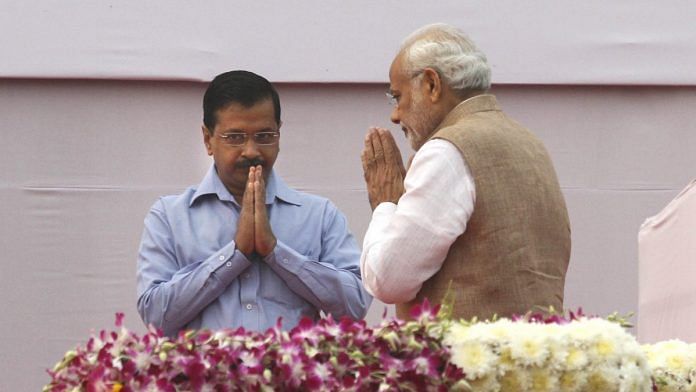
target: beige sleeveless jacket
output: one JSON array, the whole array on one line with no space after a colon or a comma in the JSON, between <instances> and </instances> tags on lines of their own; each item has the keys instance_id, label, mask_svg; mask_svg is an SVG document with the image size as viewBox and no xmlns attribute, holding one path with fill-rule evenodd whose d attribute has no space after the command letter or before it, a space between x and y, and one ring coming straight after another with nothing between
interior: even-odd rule
<instances>
[{"instance_id":1,"label":"beige sleeveless jacket","mask_svg":"<svg viewBox=\"0 0 696 392\"><path fill-rule=\"evenodd\" d=\"M407 319L410 307L427 298L433 303L441 303L451 283L450 297L453 301L453 317L468 319L476 315L479 319L525 313L538 306L562 309L565 277L570 257L570 227L565 202L550 158L542 142L529 131L506 116L498 107L494 95L480 95L465 101L450 112L431 137L448 140L459 149L473 176L476 190L474 210L465 231L451 246L441 269L425 283L413 301L397 305L397 316Z\"/></svg>"}]
</instances>

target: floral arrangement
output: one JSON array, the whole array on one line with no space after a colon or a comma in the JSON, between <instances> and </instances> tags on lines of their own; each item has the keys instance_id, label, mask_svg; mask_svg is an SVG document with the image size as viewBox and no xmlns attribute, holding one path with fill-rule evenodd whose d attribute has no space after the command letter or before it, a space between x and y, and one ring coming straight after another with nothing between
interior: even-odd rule
<instances>
[{"instance_id":1,"label":"floral arrangement","mask_svg":"<svg viewBox=\"0 0 696 392\"><path fill-rule=\"evenodd\" d=\"M650 371L640 346L632 335L628 334L618 323L598 318L575 317L572 313L570 319L555 317L548 319L509 320L503 319L492 322L478 323L464 322L454 323L446 334L444 340L445 345L451 348L451 362L461 368L473 390L480 391L652 391Z\"/></svg>"},{"instance_id":2,"label":"floral arrangement","mask_svg":"<svg viewBox=\"0 0 696 392\"><path fill-rule=\"evenodd\" d=\"M89 339L86 345L70 351L48 372L52 379L43 391L274 391L324 390L369 391L397 390L412 391L648 391L693 391L696 372L696 346L674 341L642 347L616 321L587 317L580 312L563 315L530 314L521 318L486 321L454 321L438 306L432 307L426 302L412 310L413 321L385 320L377 327L369 328L364 321L323 319L315 323L306 319L289 331L282 330L280 324L262 333L242 329L215 331L202 330L182 332L175 338L166 337L152 326L142 337L122 327L123 314L116 314L116 331L102 331Z\"/></svg>"},{"instance_id":3,"label":"floral arrangement","mask_svg":"<svg viewBox=\"0 0 696 392\"><path fill-rule=\"evenodd\" d=\"M652 370L652 373L659 391L696 391L696 344L688 344L682 341L676 340L671 340L649 345L644 345L643 347L648 363Z\"/></svg>"},{"instance_id":4,"label":"floral arrangement","mask_svg":"<svg viewBox=\"0 0 696 392\"><path fill-rule=\"evenodd\" d=\"M438 307L432 308L426 303L414 310L416 321L391 320L374 329L367 327L365 321L323 319L315 323L305 320L290 331L283 331L279 325L262 333L247 331L243 329L216 331L199 330L182 333L175 339L164 337L160 331L151 327L144 336L139 336L122 327L122 314L117 315L116 325L120 332L101 332L89 339L86 347L70 351L49 373L52 379L43 391L232 391L241 390L264 391L283 390L288 391L323 390L370 391L399 389L417 391L443 391L460 389L458 384L464 382L461 370L449 362L449 352L442 346L443 324L437 320Z\"/></svg>"}]
</instances>

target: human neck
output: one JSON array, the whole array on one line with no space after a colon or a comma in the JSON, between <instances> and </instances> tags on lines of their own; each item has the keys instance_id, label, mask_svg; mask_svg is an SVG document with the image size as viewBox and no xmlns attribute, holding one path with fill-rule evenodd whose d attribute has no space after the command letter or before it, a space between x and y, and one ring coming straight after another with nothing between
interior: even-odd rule
<instances>
[{"instance_id":1,"label":"human neck","mask_svg":"<svg viewBox=\"0 0 696 392\"><path fill-rule=\"evenodd\" d=\"M227 188L229 192L232 196L235 201L241 206L243 201L244 192L244 188L242 189L234 189L230 187L227 187Z\"/></svg>"}]
</instances>

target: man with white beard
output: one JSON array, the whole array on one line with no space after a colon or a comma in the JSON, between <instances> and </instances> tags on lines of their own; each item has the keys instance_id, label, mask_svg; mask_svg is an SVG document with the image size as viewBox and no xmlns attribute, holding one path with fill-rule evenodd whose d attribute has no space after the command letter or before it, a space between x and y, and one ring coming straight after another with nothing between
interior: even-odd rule
<instances>
[{"instance_id":1,"label":"man with white beard","mask_svg":"<svg viewBox=\"0 0 696 392\"><path fill-rule=\"evenodd\" d=\"M549 155L539 138L501 112L494 96L486 92L490 87L490 69L485 56L459 29L443 24L435 24L418 29L404 41L389 70L390 88L389 95L394 105L390 121L400 125L415 153L407 173L392 134L385 129L374 127L368 130L362 155L363 168L373 215L364 240L361 267L363 282L369 292L384 302L397 304L397 316L408 319L410 307L426 299L439 304L450 293L453 316L459 318L521 315L537 306L562 308L565 276L570 257L570 227L565 202Z\"/></svg>"}]
</instances>

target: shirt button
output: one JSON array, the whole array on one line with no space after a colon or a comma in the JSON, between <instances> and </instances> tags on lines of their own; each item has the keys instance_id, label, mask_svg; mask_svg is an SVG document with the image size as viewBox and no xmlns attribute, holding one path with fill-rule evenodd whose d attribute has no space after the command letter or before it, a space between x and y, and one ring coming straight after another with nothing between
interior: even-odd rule
<instances>
[{"instance_id":1,"label":"shirt button","mask_svg":"<svg viewBox=\"0 0 696 392\"><path fill-rule=\"evenodd\" d=\"M232 264L229 260L227 263L226 261L226 266L229 267L233 266L232 265Z\"/></svg>"},{"instance_id":2,"label":"shirt button","mask_svg":"<svg viewBox=\"0 0 696 392\"><path fill-rule=\"evenodd\" d=\"M247 310L251 310L253 309L253 305L251 304L247 304L246 307Z\"/></svg>"},{"instance_id":3,"label":"shirt button","mask_svg":"<svg viewBox=\"0 0 696 392\"><path fill-rule=\"evenodd\" d=\"M287 260L289 259L285 258L284 257L283 262L287 263L289 261Z\"/></svg>"},{"instance_id":4,"label":"shirt button","mask_svg":"<svg viewBox=\"0 0 696 392\"><path fill-rule=\"evenodd\" d=\"M243 275L244 279L247 279L251 276L249 275L251 274L247 273Z\"/></svg>"},{"instance_id":5,"label":"shirt button","mask_svg":"<svg viewBox=\"0 0 696 392\"><path fill-rule=\"evenodd\" d=\"M219 258L220 262L221 261L225 259L225 256L224 255L220 255Z\"/></svg>"}]
</instances>

